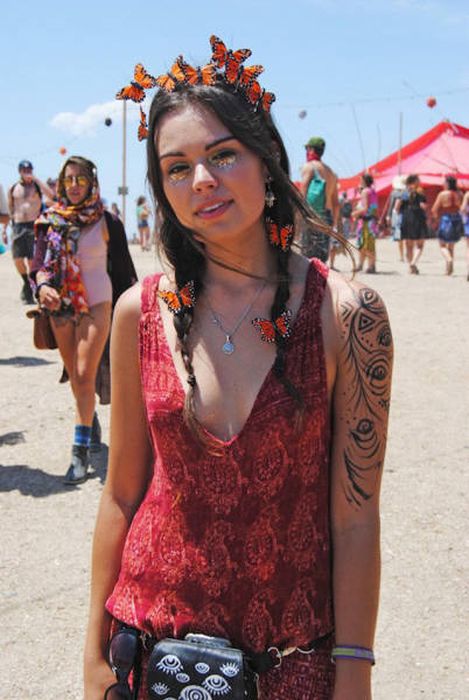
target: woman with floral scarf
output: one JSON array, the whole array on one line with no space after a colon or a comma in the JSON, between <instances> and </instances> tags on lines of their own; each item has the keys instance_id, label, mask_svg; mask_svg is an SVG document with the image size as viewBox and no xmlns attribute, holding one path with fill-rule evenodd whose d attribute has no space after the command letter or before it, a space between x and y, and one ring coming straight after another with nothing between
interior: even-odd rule
<instances>
[{"instance_id":1,"label":"woman with floral scarf","mask_svg":"<svg viewBox=\"0 0 469 700\"><path fill-rule=\"evenodd\" d=\"M75 485L87 480L90 448L99 445L101 432L95 408L95 394L98 369L105 353L110 330L112 307L121 293L136 281L136 273L129 253L125 231L120 221L104 210L100 195L95 164L85 158L74 156L67 159L59 175L57 186L58 201L36 221L36 248L31 279L39 304L48 310L54 335L69 378L76 403L76 419L71 462L64 479L64 484Z\"/></svg>"}]
</instances>

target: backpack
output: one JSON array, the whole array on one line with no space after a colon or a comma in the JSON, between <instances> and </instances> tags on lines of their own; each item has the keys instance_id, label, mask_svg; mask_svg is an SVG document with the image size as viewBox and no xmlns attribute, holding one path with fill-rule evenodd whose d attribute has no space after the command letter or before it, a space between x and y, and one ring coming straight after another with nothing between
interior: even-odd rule
<instances>
[{"instance_id":1,"label":"backpack","mask_svg":"<svg viewBox=\"0 0 469 700\"><path fill-rule=\"evenodd\" d=\"M321 178L315 169L314 175L309 184L306 196L306 200L310 207L312 207L318 215L322 216L325 211L326 189L326 181Z\"/></svg>"},{"instance_id":2,"label":"backpack","mask_svg":"<svg viewBox=\"0 0 469 700\"><path fill-rule=\"evenodd\" d=\"M350 218L350 217L352 213L352 205L350 201L346 200L342 205L341 210L341 214L343 218Z\"/></svg>"}]
</instances>

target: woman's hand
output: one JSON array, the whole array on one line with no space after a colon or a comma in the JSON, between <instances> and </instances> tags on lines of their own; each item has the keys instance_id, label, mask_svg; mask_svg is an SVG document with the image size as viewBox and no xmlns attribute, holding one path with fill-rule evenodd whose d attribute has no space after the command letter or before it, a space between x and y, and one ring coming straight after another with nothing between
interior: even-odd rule
<instances>
[{"instance_id":1,"label":"woman's hand","mask_svg":"<svg viewBox=\"0 0 469 700\"><path fill-rule=\"evenodd\" d=\"M55 288L51 286L45 284L39 288L38 299L41 306L45 306L50 312L59 310L61 305L61 301L60 296Z\"/></svg>"},{"instance_id":2,"label":"woman's hand","mask_svg":"<svg viewBox=\"0 0 469 700\"><path fill-rule=\"evenodd\" d=\"M85 660L84 673L84 700L103 700L104 694L108 687L117 682L114 674L105 660L101 659Z\"/></svg>"}]
</instances>

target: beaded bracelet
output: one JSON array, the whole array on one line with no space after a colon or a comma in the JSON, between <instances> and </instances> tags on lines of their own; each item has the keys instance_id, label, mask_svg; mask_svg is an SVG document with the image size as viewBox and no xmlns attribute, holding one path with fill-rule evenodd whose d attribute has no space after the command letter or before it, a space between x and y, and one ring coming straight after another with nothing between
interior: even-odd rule
<instances>
[{"instance_id":1,"label":"beaded bracelet","mask_svg":"<svg viewBox=\"0 0 469 700\"><path fill-rule=\"evenodd\" d=\"M349 645L337 645L332 649L331 656L332 659L335 663L335 659L339 658L359 660L364 660L370 662L371 665L375 665L375 659L373 650L365 647Z\"/></svg>"}]
</instances>

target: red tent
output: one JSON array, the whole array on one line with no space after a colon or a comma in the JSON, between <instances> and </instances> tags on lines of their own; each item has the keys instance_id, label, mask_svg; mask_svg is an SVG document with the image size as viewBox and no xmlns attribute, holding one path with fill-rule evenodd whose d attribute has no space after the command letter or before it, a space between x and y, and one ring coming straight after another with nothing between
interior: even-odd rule
<instances>
[{"instance_id":1,"label":"red tent","mask_svg":"<svg viewBox=\"0 0 469 700\"><path fill-rule=\"evenodd\" d=\"M446 121L442 121L421 136L367 169L367 171L373 175L381 210L390 192L393 178L398 174L407 175L413 173L418 174L427 196L428 202L432 203L441 187L444 175L452 174L457 178L459 187L469 190L469 129L460 125ZM349 198L353 199L356 195L356 189L359 185L363 171L352 177L339 179L339 185L340 191L347 191Z\"/></svg>"}]
</instances>

